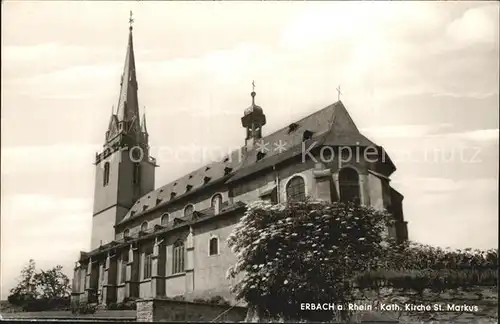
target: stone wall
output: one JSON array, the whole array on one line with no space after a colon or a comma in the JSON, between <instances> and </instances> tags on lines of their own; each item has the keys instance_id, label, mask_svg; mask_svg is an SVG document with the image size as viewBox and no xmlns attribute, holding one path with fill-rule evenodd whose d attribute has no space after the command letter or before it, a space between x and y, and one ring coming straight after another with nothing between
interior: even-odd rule
<instances>
[{"instance_id":1,"label":"stone wall","mask_svg":"<svg viewBox=\"0 0 500 324\"><path fill-rule=\"evenodd\" d=\"M240 322L244 320L247 312L246 307L234 307L211 304L180 301L176 301L168 299L157 298L153 299L143 299L137 301L137 322L160 322L164 321L169 322L175 321L184 322L190 322L194 321L205 322L209 322L217 318L216 322Z\"/></svg>"},{"instance_id":2,"label":"stone wall","mask_svg":"<svg viewBox=\"0 0 500 324\"><path fill-rule=\"evenodd\" d=\"M475 287L465 290L463 289L451 290L444 292L433 292L427 289L420 295L414 292L410 291L397 290L392 288L383 288L377 292L364 293L364 297L352 304L364 307L371 305L372 310L361 310L353 312L353 318L354 322L363 320L374 315L382 316L386 320L396 320L402 323L437 322L462 323L498 323L498 291L497 287ZM406 308L408 305L414 309L411 310Z\"/></svg>"}]
</instances>

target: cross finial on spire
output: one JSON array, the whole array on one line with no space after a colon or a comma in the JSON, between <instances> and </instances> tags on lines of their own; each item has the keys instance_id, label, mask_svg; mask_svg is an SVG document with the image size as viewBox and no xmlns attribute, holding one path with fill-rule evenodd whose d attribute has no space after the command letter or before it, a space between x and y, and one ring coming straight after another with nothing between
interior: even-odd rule
<instances>
[{"instance_id":1,"label":"cross finial on spire","mask_svg":"<svg viewBox=\"0 0 500 324\"><path fill-rule=\"evenodd\" d=\"M252 84L252 90L254 93L255 89L255 82L253 79Z\"/></svg>"},{"instance_id":2,"label":"cross finial on spire","mask_svg":"<svg viewBox=\"0 0 500 324\"><path fill-rule=\"evenodd\" d=\"M338 101L340 101L340 97L342 93L340 88L340 84L336 89L338 93Z\"/></svg>"},{"instance_id":3,"label":"cross finial on spire","mask_svg":"<svg viewBox=\"0 0 500 324\"><path fill-rule=\"evenodd\" d=\"M133 27L134 26L132 26L134 22L133 13L130 9L129 23L130 27L129 27L131 31Z\"/></svg>"}]
</instances>

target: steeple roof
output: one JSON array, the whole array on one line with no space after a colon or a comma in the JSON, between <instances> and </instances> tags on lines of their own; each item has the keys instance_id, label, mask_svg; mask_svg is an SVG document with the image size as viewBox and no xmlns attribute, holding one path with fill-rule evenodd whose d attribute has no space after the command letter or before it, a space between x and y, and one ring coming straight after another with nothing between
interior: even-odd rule
<instances>
[{"instance_id":1,"label":"steeple roof","mask_svg":"<svg viewBox=\"0 0 500 324\"><path fill-rule=\"evenodd\" d=\"M120 121L130 121L134 119L138 121L139 117L138 100L138 88L136 75L135 58L133 46L133 32L132 34L133 27L129 26L129 36L124 67L121 79L120 90L120 94L117 109L117 116Z\"/></svg>"}]
</instances>

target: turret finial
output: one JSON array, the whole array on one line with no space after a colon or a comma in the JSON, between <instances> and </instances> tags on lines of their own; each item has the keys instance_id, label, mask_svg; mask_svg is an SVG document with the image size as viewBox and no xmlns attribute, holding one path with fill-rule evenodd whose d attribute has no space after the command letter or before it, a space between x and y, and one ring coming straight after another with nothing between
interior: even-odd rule
<instances>
[{"instance_id":1,"label":"turret finial","mask_svg":"<svg viewBox=\"0 0 500 324\"><path fill-rule=\"evenodd\" d=\"M252 94L251 92L252 100L252 105L255 105L255 95L256 97L255 88L255 82L253 79L252 84Z\"/></svg>"}]
</instances>

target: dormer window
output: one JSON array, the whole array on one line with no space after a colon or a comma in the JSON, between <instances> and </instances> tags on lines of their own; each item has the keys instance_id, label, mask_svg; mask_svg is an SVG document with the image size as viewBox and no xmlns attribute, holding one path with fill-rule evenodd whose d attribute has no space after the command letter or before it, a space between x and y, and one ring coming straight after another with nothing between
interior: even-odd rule
<instances>
[{"instance_id":1,"label":"dormer window","mask_svg":"<svg viewBox=\"0 0 500 324\"><path fill-rule=\"evenodd\" d=\"M223 161L223 163L225 163L229 161L229 157L226 157Z\"/></svg>"},{"instance_id":2,"label":"dormer window","mask_svg":"<svg viewBox=\"0 0 500 324\"><path fill-rule=\"evenodd\" d=\"M205 170L206 171L210 170L210 167L207 166Z\"/></svg>"},{"instance_id":3,"label":"dormer window","mask_svg":"<svg viewBox=\"0 0 500 324\"><path fill-rule=\"evenodd\" d=\"M313 132L312 132L308 130L306 130L305 132L304 130L303 137L303 141L306 141L312 138Z\"/></svg>"},{"instance_id":4,"label":"dormer window","mask_svg":"<svg viewBox=\"0 0 500 324\"><path fill-rule=\"evenodd\" d=\"M187 185L186 188L186 192L188 192L192 189L192 185Z\"/></svg>"},{"instance_id":5,"label":"dormer window","mask_svg":"<svg viewBox=\"0 0 500 324\"><path fill-rule=\"evenodd\" d=\"M229 175L227 174L231 173L232 169L233 168L227 167L224 169L224 175Z\"/></svg>"},{"instance_id":6,"label":"dormer window","mask_svg":"<svg viewBox=\"0 0 500 324\"><path fill-rule=\"evenodd\" d=\"M188 178L191 179L194 177L191 175L190 174Z\"/></svg>"},{"instance_id":7,"label":"dormer window","mask_svg":"<svg viewBox=\"0 0 500 324\"><path fill-rule=\"evenodd\" d=\"M157 198L156 201L156 205L160 204L162 200L161 198Z\"/></svg>"},{"instance_id":8,"label":"dormer window","mask_svg":"<svg viewBox=\"0 0 500 324\"><path fill-rule=\"evenodd\" d=\"M134 216L136 212L135 211L131 211L130 216L133 217Z\"/></svg>"},{"instance_id":9,"label":"dormer window","mask_svg":"<svg viewBox=\"0 0 500 324\"><path fill-rule=\"evenodd\" d=\"M295 123L293 123L289 125L288 134L289 134L297 129L299 125Z\"/></svg>"},{"instance_id":10,"label":"dormer window","mask_svg":"<svg viewBox=\"0 0 500 324\"><path fill-rule=\"evenodd\" d=\"M171 192L170 197L172 199L174 199L176 195L176 193L175 192Z\"/></svg>"},{"instance_id":11,"label":"dormer window","mask_svg":"<svg viewBox=\"0 0 500 324\"><path fill-rule=\"evenodd\" d=\"M266 153L260 152L258 152L257 155L257 161L259 161L265 157Z\"/></svg>"},{"instance_id":12,"label":"dormer window","mask_svg":"<svg viewBox=\"0 0 500 324\"><path fill-rule=\"evenodd\" d=\"M204 179L204 184L206 184L212 179L209 177L205 176Z\"/></svg>"},{"instance_id":13,"label":"dormer window","mask_svg":"<svg viewBox=\"0 0 500 324\"><path fill-rule=\"evenodd\" d=\"M147 210L148 206L149 205L143 205L143 209L142 207L143 211Z\"/></svg>"}]
</instances>

